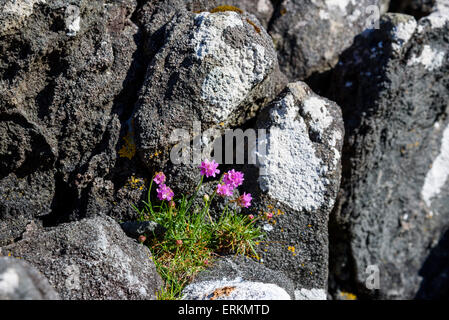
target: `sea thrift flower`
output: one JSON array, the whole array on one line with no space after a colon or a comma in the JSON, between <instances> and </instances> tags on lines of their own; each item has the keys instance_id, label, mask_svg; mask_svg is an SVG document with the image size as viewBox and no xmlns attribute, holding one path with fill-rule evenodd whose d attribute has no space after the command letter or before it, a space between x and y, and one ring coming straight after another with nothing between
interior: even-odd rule
<instances>
[{"instance_id":1,"label":"sea thrift flower","mask_svg":"<svg viewBox=\"0 0 449 320\"><path fill-rule=\"evenodd\" d=\"M222 196L232 196L233 192L233 187L229 185L225 184L219 184L217 187L217 194L221 195Z\"/></svg>"},{"instance_id":2,"label":"sea thrift flower","mask_svg":"<svg viewBox=\"0 0 449 320\"><path fill-rule=\"evenodd\" d=\"M253 216L252 214L248 216L250 220L253 220L254 218L254 214Z\"/></svg>"},{"instance_id":3,"label":"sea thrift flower","mask_svg":"<svg viewBox=\"0 0 449 320\"><path fill-rule=\"evenodd\" d=\"M218 165L219 164L214 161L215 160L209 161L207 159L203 161L199 167L201 170L201 175L208 177L214 177L221 172L217 169Z\"/></svg>"},{"instance_id":4,"label":"sea thrift flower","mask_svg":"<svg viewBox=\"0 0 449 320\"><path fill-rule=\"evenodd\" d=\"M243 183L244 179L244 175L242 172L236 171L233 169L224 174L223 181L225 184L230 185L234 188L235 188L239 186Z\"/></svg>"},{"instance_id":5,"label":"sea thrift flower","mask_svg":"<svg viewBox=\"0 0 449 320\"><path fill-rule=\"evenodd\" d=\"M251 204L252 197L251 194L243 193L237 200L238 203L241 207L248 208Z\"/></svg>"},{"instance_id":6,"label":"sea thrift flower","mask_svg":"<svg viewBox=\"0 0 449 320\"><path fill-rule=\"evenodd\" d=\"M166 179L166 177L164 173L162 172L157 172L153 180L155 183L159 185L164 183Z\"/></svg>"},{"instance_id":7,"label":"sea thrift flower","mask_svg":"<svg viewBox=\"0 0 449 320\"><path fill-rule=\"evenodd\" d=\"M160 201L165 200L169 201L173 199L174 193L171 189L164 184L161 184L157 190L157 196Z\"/></svg>"}]
</instances>

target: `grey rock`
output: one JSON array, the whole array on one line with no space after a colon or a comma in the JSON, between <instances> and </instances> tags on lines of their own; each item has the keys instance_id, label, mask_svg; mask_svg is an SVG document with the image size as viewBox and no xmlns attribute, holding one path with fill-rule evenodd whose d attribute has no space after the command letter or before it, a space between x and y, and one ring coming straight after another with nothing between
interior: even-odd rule
<instances>
[{"instance_id":1,"label":"grey rock","mask_svg":"<svg viewBox=\"0 0 449 320\"><path fill-rule=\"evenodd\" d=\"M189 12L180 12L164 28L164 44L154 57L148 69L134 115L135 138L138 155L148 167L178 172L182 175L178 180L182 185L193 187L196 182L189 178L191 170L176 165L171 169L164 166L173 166L169 162L172 148L178 141L172 140L178 138L175 130L184 130L188 133L187 143L195 136L193 129L195 122L200 123L199 129L203 132L209 129L220 129L239 125L255 116L256 111L271 100L282 88L285 80L279 72L276 56L271 39L253 15L230 11L214 13L204 12L197 14ZM192 163L191 159L187 159L188 164Z\"/></svg>"},{"instance_id":2,"label":"grey rock","mask_svg":"<svg viewBox=\"0 0 449 320\"><path fill-rule=\"evenodd\" d=\"M124 232L129 236L135 238L140 237L138 236L148 234L146 235L153 236L151 235L157 236L163 234L166 230L160 225L153 221L129 221L120 224Z\"/></svg>"},{"instance_id":3,"label":"grey rock","mask_svg":"<svg viewBox=\"0 0 449 320\"><path fill-rule=\"evenodd\" d=\"M11 255L25 260L41 272L64 300L93 299L97 300L116 299L155 299L157 290L162 286L162 281L151 259L151 254L148 248L128 238L115 221L110 218L95 217L74 222L43 230L35 228L24 234L23 239L11 245L1 248L1 255Z\"/></svg>"},{"instance_id":4,"label":"grey rock","mask_svg":"<svg viewBox=\"0 0 449 320\"><path fill-rule=\"evenodd\" d=\"M149 1L144 3L142 7L138 9L137 16L144 29L150 36L173 18L175 14L181 11L199 12L206 11L210 11L224 5L233 6L241 10L255 15L266 30L274 10L270 0L230 0L225 2L217 0L162 0L160 1Z\"/></svg>"},{"instance_id":5,"label":"grey rock","mask_svg":"<svg viewBox=\"0 0 449 320\"><path fill-rule=\"evenodd\" d=\"M0 300L59 300L59 296L56 292L50 285L47 279L33 267L27 263L19 259L8 257L0 257Z\"/></svg>"},{"instance_id":6,"label":"grey rock","mask_svg":"<svg viewBox=\"0 0 449 320\"><path fill-rule=\"evenodd\" d=\"M382 8L377 0L347 1L329 1L321 0L317 1L283 0L279 6L277 14L269 28L269 33L273 38L278 54L279 63L282 71L287 75L290 81L302 80L310 76L314 73L322 73L332 68L338 60L338 55L351 45L354 37L367 28L372 28L371 22L377 22Z\"/></svg>"},{"instance_id":7,"label":"grey rock","mask_svg":"<svg viewBox=\"0 0 449 320\"><path fill-rule=\"evenodd\" d=\"M412 16L397 14L387 14L381 18L381 29L360 35L354 40L354 45L343 54L338 66L333 72L332 84L329 97L337 102L342 108L345 121L346 136L343 154L343 171L342 188L331 223L331 287L343 289L349 285L357 296L376 297L386 299L407 299L415 297L422 279L419 273L431 247L435 246L449 222L449 212L447 205L449 194L448 163L449 123L448 119L449 83L449 42L447 38L449 25L447 11L436 11L416 22ZM366 270L371 264L379 268L380 290L370 290L364 285L370 273Z\"/></svg>"},{"instance_id":8,"label":"grey rock","mask_svg":"<svg viewBox=\"0 0 449 320\"><path fill-rule=\"evenodd\" d=\"M340 108L333 102L314 94L308 86L301 82L289 83L283 92L269 105L263 109L257 120L256 129L266 129L267 134L265 138L259 137L258 164L254 166L248 165L245 170L245 181L241 189L254 195L253 206L244 212L260 217L259 225L266 233L265 239L261 241L257 249L261 261L270 269L282 271L292 279L298 292L305 292L302 296L315 296L316 291L321 298L326 299L328 271L328 218L338 192L341 172L340 161L344 132ZM273 213L271 220L267 218L266 213Z\"/></svg>"},{"instance_id":9,"label":"grey rock","mask_svg":"<svg viewBox=\"0 0 449 320\"><path fill-rule=\"evenodd\" d=\"M281 300L290 300L294 298L294 284L286 275L281 272L268 269L261 264L243 256L227 256L219 259L214 265L198 274L193 283L189 284L183 291L183 299L188 300Z\"/></svg>"},{"instance_id":10,"label":"grey rock","mask_svg":"<svg viewBox=\"0 0 449 320\"><path fill-rule=\"evenodd\" d=\"M122 183L135 171L123 167L123 160L119 158L118 151L122 143L121 136L126 129L121 126L131 115L139 84L139 72L143 73L141 48L142 37L137 26L129 19L137 5L137 1L127 0L109 2L77 0L19 1L6 0L0 3L0 103L0 223L0 246L18 238L29 221L37 218L45 220L45 225L84 217L87 212L109 212L115 207L120 208L111 214L119 218L134 215L128 203L140 200L140 195L135 195L122 188ZM123 196L115 194L116 190L126 191Z\"/></svg>"}]
</instances>

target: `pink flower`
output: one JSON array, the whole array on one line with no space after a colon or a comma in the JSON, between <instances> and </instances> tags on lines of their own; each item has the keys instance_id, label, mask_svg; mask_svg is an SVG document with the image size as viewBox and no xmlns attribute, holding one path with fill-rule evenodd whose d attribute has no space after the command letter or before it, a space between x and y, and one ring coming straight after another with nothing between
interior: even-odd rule
<instances>
[{"instance_id":1,"label":"pink flower","mask_svg":"<svg viewBox=\"0 0 449 320\"><path fill-rule=\"evenodd\" d=\"M217 194L218 194L222 196L232 196L233 192L233 187L229 185L225 184L221 184L217 185Z\"/></svg>"},{"instance_id":2,"label":"pink flower","mask_svg":"<svg viewBox=\"0 0 449 320\"><path fill-rule=\"evenodd\" d=\"M199 167L201 170L201 175L208 177L215 177L217 173L218 175L220 172L221 171L217 169L218 165L214 160L210 161L210 163L207 159L203 161Z\"/></svg>"},{"instance_id":3,"label":"pink flower","mask_svg":"<svg viewBox=\"0 0 449 320\"><path fill-rule=\"evenodd\" d=\"M253 220L254 219L254 215L251 214L248 216L250 220Z\"/></svg>"},{"instance_id":4,"label":"pink flower","mask_svg":"<svg viewBox=\"0 0 449 320\"><path fill-rule=\"evenodd\" d=\"M273 213L270 212L269 214L267 211L266 215L267 219L271 219L273 217Z\"/></svg>"},{"instance_id":5,"label":"pink flower","mask_svg":"<svg viewBox=\"0 0 449 320\"><path fill-rule=\"evenodd\" d=\"M173 199L174 193L171 189L164 184L161 184L157 190L157 196L160 201L165 200L169 201Z\"/></svg>"},{"instance_id":6,"label":"pink flower","mask_svg":"<svg viewBox=\"0 0 449 320\"><path fill-rule=\"evenodd\" d=\"M237 200L238 203L241 207L248 208L251 204L252 197L251 194L243 193Z\"/></svg>"},{"instance_id":7,"label":"pink flower","mask_svg":"<svg viewBox=\"0 0 449 320\"><path fill-rule=\"evenodd\" d=\"M244 179L244 175L242 172L236 171L233 169L224 174L223 181L225 184L230 185L234 188L235 188L239 186L243 183Z\"/></svg>"},{"instance_id":8,"label":"pink flower","mask_svg":"<svg viewBox=\"0 0 449 320\"><path fill-rule=\"evenodd\" d=\"M153 180L155 183L159 185L164 183L166 179L166 177L164 173L162 172L157 172Z\"/></svg>"}]
</instances>

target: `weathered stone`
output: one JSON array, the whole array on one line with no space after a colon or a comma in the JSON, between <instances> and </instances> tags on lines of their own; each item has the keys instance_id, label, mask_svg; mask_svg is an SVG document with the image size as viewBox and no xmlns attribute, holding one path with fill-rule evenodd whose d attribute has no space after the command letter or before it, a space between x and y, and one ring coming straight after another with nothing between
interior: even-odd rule
<instances>
[{"instance_id":1,"label":"weathered stone","mask_svg":"<svg viewBox=\"0 0 449 320\"><path fill-rule=\"evenodd\" d=\"M186 12L179 13L164 28L164 44L150 64L136 108L134 118L137 151L143 161L151 168L169 170L164 166L172 166L171 151L178 137L172 135L174 130L183 129L188 133L187 142L194 138L194 124L199 123L198 130L220 129L239 125L254 116L256 111L272 99L282 88L284 81L278 70L276 55L270 38L253 15L231 11L214 13L204 12L198 14ZM183 166L181 171L176 165L171 169L185 175L191 171ZM191 165L193 157L186 161ZM179 178L184 182L190 179Z\"/></svg>"},{"instance_id":2,"label":"weathered stone","mask_svg":"<svg viewBox=\"0 0 449 320\"><path fill-rule=\"evenodd\" d=\"M183 299L188 300L290 300L294 298L294 285L288 277L280 272L271 270L252 260L241 256L235 256L220 258L213 266L197 275L193 283L189 284L183 291Z\"/></svg>"},{"instance_id":3,"label":"weathered stone","mask_svg":"<svg viewBox=\"0 0 449 320\"><path fill-rule=\"evenodd\" d=\"M331 285L333 289L349 287L354 289L357 296L372 296L387 299L401 299L414 298L421 281L419 271L431 247L435 245L449 221L449 211L447 205L449 193L449 123L448 119L449 83L449 21L447 11L436 11L416 22L412 16L397 14L388 14L382 17L380 29L365 33L355 39L353 46L344 53L333 75L330 97L342 107L346 130L346 136L343 154L343 172L342 189L331 224ZM366 282L370 272L369 266L374 270L379 267L380 290L368 290Z\"/></svg>"},{"instance_id":4,"label":"weathered stone","mask_svg":"<svg viewBox=\"0 0 449 320\"><path fill-rule=\"evenodd\" d=\"M7 257L0 257L0 300L59 300L59 296L44 277L34 268L27 263L18 259Z\"/></svg>"},{"instance_id":5,"label":"weathered stone","mask_svg":"<svg viewBox=\"0 0 449 320\"><path fill-rule=\"evenodd\" d=\"M163 234L165 231L165 229L157 223L153 221L129 221L121 224L120 225L125 233L129 236L135 238L139 237L141 235L146 235L144 234L151 235L157 236Z\"/></svg>"},{"instance_id":6,"label":"weathered stone","mask_svg":"<svg viewBox=\"0 0 449 320\"><path fill-rule=\"evenodd\" d=\"M329 214L333 207L340 183L340 155L344 133L340 110L334 102L316 95L303 82L289 83L289 85L258 117L256 129L266 129L266 138L258 137L258 167L248 165L245 171L245 181L241 190L250 191L254 198L253 205L248 211L261 218L260 226L266 233L266 238L259 245L257 250L264 265L271 269L281 271L288 275L293 281L299 297L317 292L321 298L326 299L328 270L328 235L327 226ZM270 219L266 216L270 213L274 216Z\"/></svg>"},{"instance_id":7,"label":"weathered stone","mask_svg":"<svg viewBox=\"0 0 449 320\"><path fill-rule=\"evenodd\" d=\"M278 54L279 63L282 71L286 74L291 81L302 80L315 73L320 73L330 69L337 63L339 54L351 45L354 37L365 29L374 27L379 18L380 11L385 8L380 8L378 0L364 0L360 1L350 0L333 1L323 0L305 2L301 0L283 0L279 7L277 14L269 28L269 32L273 38Z\"/></svg>"},{"instance_id":8,"label":"weathered stone","mask_svg":"<svg viewBox=\"0 0 449 320\"><path fill-rule=\"evenodd\" d=\"M137 15L138 19L142 25L147 34L151 36L153 34L165 24L171 20L178 12L182 11L199 12L215 10L219 9L225 5L235 7L235 10L241 10L255 15L260 22L264 27L266 29L273 13L273 6L269 0L229 0L225 2L217 0L161 0L157 1L148 1L138 10Z\"/></svg>"},{"instance_id":9,"label":"weathered stone","mask_svg":"<svg viewBox=\"0 0 449 320\"><path fill-rule=\"evenodd\" d=\"M118 224L110 218L95 217L65 224L44 230L38 228L30 230L23 235L23 239L11 245L1 248L0 254L18 257L28 262L44 274L51 284L58 292L62 299L155 299L157 290L162 286L162 280L157 273L148 248L127 237Z\"/></svg>"},{"instance_id":10,"label":"weathered stone","mask_svg":"<svg viewBox=\"0 0 449 320\"><path fill-rule=\"evenodd\" d=\"M0 245L19 237L27 222L37 217L45 219L47 223L84 216L88 192L98 197L97 208L102 206L105 196L96 191L93 181L99 179L117 189L112 182L116 161L122 121L127 120L132 112L132 96L135 89L140 59L136 44L140 41L138 29L129 19L137 3L132 0L117 1L110 3L80 0L74 1L49 0L17 1L8 0L1 3L0 22L0 207ZM129 103L131 99L131 110L127 110Z\"/></svg>"}]
</instances>

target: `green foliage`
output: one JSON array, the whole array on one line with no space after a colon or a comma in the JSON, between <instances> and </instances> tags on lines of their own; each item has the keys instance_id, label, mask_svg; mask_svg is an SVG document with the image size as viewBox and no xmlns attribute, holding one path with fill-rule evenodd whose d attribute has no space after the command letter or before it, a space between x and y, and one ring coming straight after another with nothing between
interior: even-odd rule
<instances>
[{"instance_id":1,"label":"green foliage","mask_svg":"<svg viewBox=\"0 0 449 320\"><path fill-rule=\"evenodd\" d=\"M201 179L192 198L184 196L172 202L163 201L156 205L151 202L151 182L148 194L148 199L142 210L135 209L139 211L141 221L155 221L166 229L164 235L157 237L148 237L145 243L152 253L157 270L165 282L165 287L158 294L158 299L168 300L180 298L180 294L184 287L193 280L196 274L212 264L219 254L238 254L258 256L254 249L255 244L263 235L259 228L255 226L255 220L230 210L226 207L218 221L214 221L209 214L210 204L215 196L215 192L209 199L204 200L202 207L193 205L203 180Z\"/></svg>"}]
</instances>

